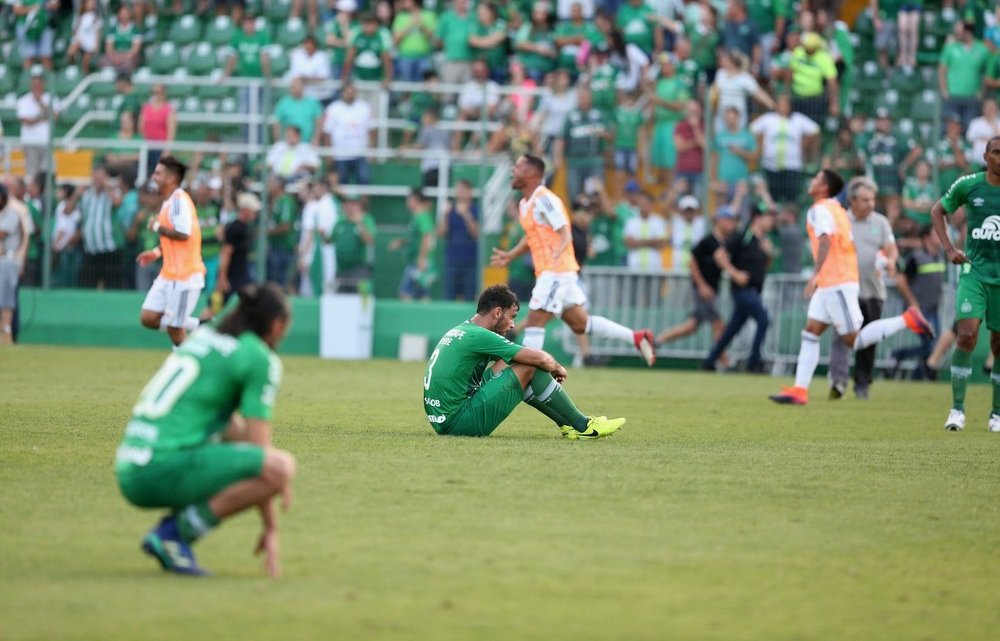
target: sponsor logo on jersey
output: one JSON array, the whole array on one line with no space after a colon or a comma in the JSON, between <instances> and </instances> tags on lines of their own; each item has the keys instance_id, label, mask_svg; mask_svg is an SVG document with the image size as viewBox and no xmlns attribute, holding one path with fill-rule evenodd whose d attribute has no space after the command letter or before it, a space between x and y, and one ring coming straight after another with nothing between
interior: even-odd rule
<instances>
[{"instance_id":1,"label":"sponsor logo on jersey","mask_svg":"<svg viewBox=\"0 0 1000 641\"><path fill-rule=\"evenodd\" d=\"M982 198L977 197L972 200L972 205L975 207L981 207L985 204L985 200Z\"/></svg>"},{"instance_id":2,"label":"sponsor logo on jersey","mask_svg":"<svg viewBox=\"0 0 1000 641\"><path fill-rule=\"evenodd\" d=\"M432 423L440 424L444 423L447 417L444 415L428 415L427 417L429 422Z\"/></svg>"},{"instance_id":3,"label":"sponsor logo on jersey","mask_svg":"<svg viewBox=\"0 0 1000 641\"><path fill-rule=\"evenodd\" d=\"M991 215L986 218L978 228L972 230L971 235L973 239L984 240L1000 241L1000 215Z\"/></svg>"},{"instance_id":4,"label":"sponsor logo on jersey","mask_svg":"<svg viewBox=\"0 0 1000 641\"><path fill-rule=\"evenodd\" d=\"M972 312L973 307L970 301L966 300L961 304L960 311L963 313L968 313Z\"/></svg>"}]
</instances>

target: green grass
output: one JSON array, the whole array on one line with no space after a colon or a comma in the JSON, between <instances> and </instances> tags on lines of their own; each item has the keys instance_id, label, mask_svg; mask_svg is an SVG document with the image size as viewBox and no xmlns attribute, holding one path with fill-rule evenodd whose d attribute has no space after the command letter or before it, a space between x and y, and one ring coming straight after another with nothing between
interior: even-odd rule
<instances>
[{"instance_id":1,"label":"green grass","mask_svg":"<svg viewBox=\"0 0 1000 641\"><path fill-rule=\"evenodd\" d=\"M199 560L217 576L199 581L165 575L138 550L139 539L157 516L128 506L116 491L111 460L130 407L163 353L17 347L0 354L0 639L296 639L655 640L735 641L746 639L977 640L992 638L1000 627L997 581L1000 571L1000 436L985 432L989 388L972 388L967 431L950 435L941 430L950 396L946 385L876 384L873 401L827 403L816 380L809 408L774 407L763 399L779 385L775 379L633 370L573 371L566 387L585 412L628 416L629 425L613 439L567 443L539 414L523 406L489 439L435 438L421 413L420 365L379 362L352 364L289 357L276 420L276 442L299 457L295 505L282 521L284 579L269 582L251 553L258 526L255 514L241 515L198 544Z\"/></svg>"}]
</instances>

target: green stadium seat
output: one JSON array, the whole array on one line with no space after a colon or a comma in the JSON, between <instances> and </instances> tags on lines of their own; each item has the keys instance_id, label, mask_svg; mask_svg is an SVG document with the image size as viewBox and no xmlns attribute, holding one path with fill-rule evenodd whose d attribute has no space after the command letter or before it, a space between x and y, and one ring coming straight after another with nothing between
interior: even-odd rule
<instances>
[{"instance_id":1,"label":"green stadium seat","mask_svg":"<svg viewBox=\"0 0 1000 641\"><path fill-rule=\"evenodd\" d=\"M238 28L228 16L219 16L209 21L206 26L204 36L204 40L217 47L225 46L229 46Z\"/></svg>"},{"instance_id":2,"label":"green stadium seat","mask_svg":"<svg viewBox=\"0 0 1000 641\"><path fill-rule=\"evenodd\" d=\"M216 53L211 44L207 42L201 42L189 48L186 55L185 63L185 67L190 74L196 76L203 76L208 75L219 66Z\"/></svg>"},{"instance_id":3,"label":"green stadium seat","mask_svg":"<svg viewBox=\"0 0 1000 641\"><path fill-rule=\"evenodd\" d=\"M24 71L18 75L16 91L20 96L30 91L31 73Z\"/></svg>"},{"instance_id":4,"label":"green stadium seat","mask_svg":"<svg viewBox=\"0 0 1000 641\"><path fill-rule=\"evenodd\" d=\"M255 22L255 29L259 32L265 32L270 40L273 35L274 30L272 26L264 16L258 16Z\"/></svg>"},{"instance_id":5,"label":"green stadium seat","mask_svg":"<svg viewBox=\"0 0 1000 641\"><path fill-rule=\"evenodd\" d=\"M924 88L924 82L922 76L918 73L905 73L899 70L895 70L891 75L889 85L893 89L904 95L916 93Z\"/></svg>"},{"instance_id":6,"label":"green stadium seat","mask_svg":"<svg viewBox=\"0 0 1000 641\"><path fill-rule=\"evenodd\" d=\"M225 114L234 114L238 112L238 103L236 98L228 97L219 101L219 112Z\"/></svg>"},{"instance_id":7,"label":"green stadium seat","mask_svg":"<svg viewBox=\"0 0 1000 641\"><path fill-rule=\"evenodd\" d=\"M143 36L144 46L148 46L155 43L159 39L161 38L160 25L157 14L151 12L144 18L143 31Z\"/></svg>"},{"instance_id":8,"label":"green stadium seat","mask_svg":"<svg viewBox=\"0 0 1000 641\"><path fill-rule=\"evenodd\" d=\"M910 114L912 118L918 121L924 121L928 122L932 121L939 115L940 111L937 106L939 95L937 92L931 89L927 89L917 94L911 104Z\"/></svg>"},{"instance_id":9,"label":"green stadium seat","mask_svg":"<svg viewBox=\"0 0 1000 641\"><path fill-rule=\"evenodd\" d=\"M948 36L952 32L955 22L957 16L952 12L950 19L942 13L928 7L921 15L922 19L921 29L921 33L928 33L936 35L943 38Z\"/></svg>"},{"instance_id":10,"label":"green stadium seat","mask_svg":"<svg viewBox=\"0 0 1000 641\"><path fill-rule=\"evenodd\" d=\"M4 57L6 65L9 67L21 68L23 63L20 48L16 43L12 43L8 48Z\"/></svg>"},{"instance_id":11,"label":"green stadium seat","mask_svg":"<svg viewBox=\"0 0 1000 641\"><path fill-rule=\"evenodd\" d=\"M112 68L104 68L99 73L99 78L91 84L86 92L93 97L109 97L115 94L116 90L115 85L116 74Z\"/></svg>"},{"instance_id":12,"label":"green stadium seat","mask_svg":"<svg viewBox=\"0 0 1000 641\"><path fill-rule=\"evenodd\" d=\"M918 44L917 59L918 64L923 65L935 65L939 62L941 50L944 43L944 37L935 34L925 33L920 36Z\"/></svg>"},{"instance_id":13,"label":"green stadium seat","mask_svg":"<svg viewBox=\"0 0 1000 641\"><path fill-rule=\"evenodd\" d=\"M266 51L270 60L271 75L276 78L283 77L288 70L290 65L288 56L284 49L279 45L270 45Z\"/></svg>"},{"instance_id":14,"label":"green stadium seat","mask_svg":"<svg viewBox=\"0 0 1000 641\"><path fill-rule=\"evenodd\" d=\"M292 2L291 0L266 0L263 9L263 14L267 17L269 21L277 23L286 21L290 13Z\"/></svg>"},{"instance_id":15,"label":"green stadium seat","mask_svg":"<svg viewBox=\"0 0 1000 641\"><path fill-rule=\"evenodd\" d=\"M168 39L178 46L183 46L195 43L201 38L201 24L197 16L188 14L178 18L171 27L168 35Z\"/></svg>"},{"instance_id":16,"label":"green stadium seat","mask_svg":"<svg viewBox=\"0 0 1000 641\"><path fill-rule=\"evenodd\" d=\"M152 72L157 75L168 75L181 66L181 53L177 46L173 43L168 41L162 43L155 47L146 57Z\"/></svg>"},{"instance_id":17,"label":"green stadium seat","mask_svg":"<svg viewBox=\"0 0 1000 641\"><path fill-rule=\"evenodd\" d=\"M202 106L205 113L212 114L219 112L219 100L213 99L203 99L202 102Z\"/></svg>"},{"instance_id":18,"label":"green stadium seat","mask_svg":"<svg viewBox=\"0 0 1000 641\"><path fill-rule=\"evenodd\" d=\"M54 82L54 90L57 96L66 96L80 83L83 76L78 66L68 66L57 73Z\"/></svg>"},{"instance_id":19,"label":"green stadium seat","mask_svg":"<svg viewBox=\"0 0 1000 641\"><path fill-rule=\"evenodd\" d=\"M204 99L213 99L218 100L227 97L235 97L236 89L220 84L209 84L207 85L199 85L196 89L196 95ZM210 73L209 77L221 81L224 77L224 70L220 67L218 67Z\"/></svg>"},{"instance_id":20,"label":"green stadium seat","mask_svg":"<svg viewBox=\"0 0 1000 641\"><path fill-rule=\"evenodd\" d=\"M0 95L5 95L15 90L18 85L18 68L16 67L5 65L0 65Z\"/></svg>"},{"instance_id":21,"label":"green stadium seat","mask_svg":"<svg viewBox=\"0 0 1000 641\"><path fill-rule=\"evenodd\" d=\"M181 102L179 110L180 112L197 114L203 111L202 101L197 96L189 95Z\"/></svg>"},{"instance_id":22,"label":"green stadium seat","mask_svg":"<svg viewBox=\"0 0 1000 641\"><path fill-rule=\"evenodd\" d=\"M877 63L873 61L868 61L863 63L858 71L855 82L855 86L862 92L879 92L883 89L884 74Z\"/></svg>"},{"instance_id":23,"label":"green stadium seat","mask_svg":"<svg viewBox=\"0 0 1000 641\"><path fill-rule=\"evenodd\" d=\"M59 119L60 121L71 125L81 119L86 113L92 109L92 100L90 96L84 93L77 97L72 104L66 106L59 113Z\"/></svg>"},{"instance_id":24,"label":"green stadium seat","mask_svg":"<svg viewBox=\"0 0 1000 641\"><path fill-rule=\"evenodd\" d=\"M305 38L307 34L307 27L301 19L297 18L292 18L279 24L275 36L275 42L287 49L293 48L299 45Z\"/></svg>"},{"instance_id":25,"label":"green stadium seat","mask_svg":"<svg viewBox=\"0 0 1000 641\"><path fill-rule=\"evenodd\" d=\"M879 94L875 101L875 107L876 111L883 108L889 110L895 120L900 116L900 93L894 89L890 89L880 94Z\"/></svg>"}]
</instances>

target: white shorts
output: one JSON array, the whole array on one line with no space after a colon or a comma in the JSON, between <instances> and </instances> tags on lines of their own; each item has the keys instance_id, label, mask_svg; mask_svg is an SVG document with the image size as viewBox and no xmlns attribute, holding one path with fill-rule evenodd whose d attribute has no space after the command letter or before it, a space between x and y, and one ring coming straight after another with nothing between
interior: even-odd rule
<instances>
[{"instance_id":1,"label":"white shorts","mask_svg":"<svg viewBox=\"0 0 1000 641\"><path fill-rule=\"evenodd\" d=\"M863 316L858 302L859 290L859 285L852 283L816 289L809 302L807 314L808 319L815 320L834 327L837 334L842 336L855 333L860 330L863 322Z\"/></svg>"},{"instance_id":2,"label":"white shorts","mask_svg":"<svg viewBox=\"0 0 1000 641\"><path fill-rule=\"evenodd\" d=\"M191 317L198 302L200 293L204 286L204 277L199 273L185 281L178 281L168 280L160 276L155 279L142 305L142 309L163 314L167 327L180 328L184 326L184 321Z\"/></svg>"},{"instance_id":3,"label":"white shorts","mask_svg":"<svg viewBox=\"0 0 1000 641\"><path fill-rule=\"evenodd\" d=\"M588 298L580 285L577 273L565 273L543 272L537 279L529 304L529 310L541 310L560 316L565 308L580 305L585 305Z\"/></svg>"}]
</instances>

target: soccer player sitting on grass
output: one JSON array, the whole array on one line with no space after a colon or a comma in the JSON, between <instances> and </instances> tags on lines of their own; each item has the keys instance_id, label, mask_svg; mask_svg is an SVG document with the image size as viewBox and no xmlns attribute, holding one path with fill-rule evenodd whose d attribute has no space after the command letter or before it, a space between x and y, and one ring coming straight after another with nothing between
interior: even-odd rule
<instances>
[{"instance_id":1,"label":"soccer player sitting on grass","mask_svg":"<svg viewBox=\"0 0 1000 641\"><path fill-rule=\"evenodd\" d=\"M560 385L566 378L567 371L548 353L514 344L502 336L513 327L519 308L518 298L507 285L494 285L480 294L476 315L445 333L431 354L423 381L425 412L434 430L440 435L489 436L522 400L553 420L567 439L595 439L611 435L627 422L625 418L588 417L582 414Z\"/></svg>"},{"instance_id":2,"label":"soccer player sitting on grass","mask_svg":"<svg viewBox=\"0 0 1000 641\"><path fill-rule=\"evenodd\" d=\"M170 356L146 386L135 405L116 457L116 474L121 492L130 503L141 508L164 508L170 511L142 540L142 550L159 561L164 570L187 575L206 574L197 563L190 546L225 519L256 505L264 526L255 552L264 553L266 569L273 578L279 575L278 525L271 499L281 494L285 510L289 507L296 462L290 453L271 447L271 414L282 373L282 364L273 351L285 336L291 318L284 293L272 282L262 286L249 285L239 291L239 305L214 328L207 326L197 331Z\"/></svg>"},{"instance_id":3,"label":"soccer player sitting on grass","mask_svg":"<svg viewBox=\"0 0 1000 641\"><path fill-rule=\"evenodd\" d=\"M966 389L971 372L972 353L976 347L981 321L984 317L991 334L990 345L993 355L1000 353L1000 136L988 140L984 157L987 171L965 176L957 179L931 210L932 224L944 247L947 259L954 264L963 266L956 294L957 344L951 367L953 404L945 423L945 430L958 431L965 427L965 401ZM944 216L953 214L964 206L967 219L966 252L956 248L948 234ZM990 377L992 385L992 410L988 423L989 432L1000 432L1000 373L994 363Z\"/></svg>"},{"instance_id":4,"label":"soccer player sitting on grass","mask_svg":"<svg viewBox=\"0 0 1000 641\"><path fill-rule=\"evenodd\" d=\"M856 352L906 328L919 335L934 335L932 327L916 307L910 307L900 316L876 320L862 327L863 317L858 300L859 290L859 269L851 222L845 210L835 198L844 186L843 180L834 170L822 169L810 182L808 193L815 201L807 213L807 231L811 242L815 269L805 288L805 296L810 299L796 368L795 385L769 398L779 404L805 405L808 401L808 388L819 361L820 349L819 338L831 323L839 337Z\"/></svg>"}]
</instances>

